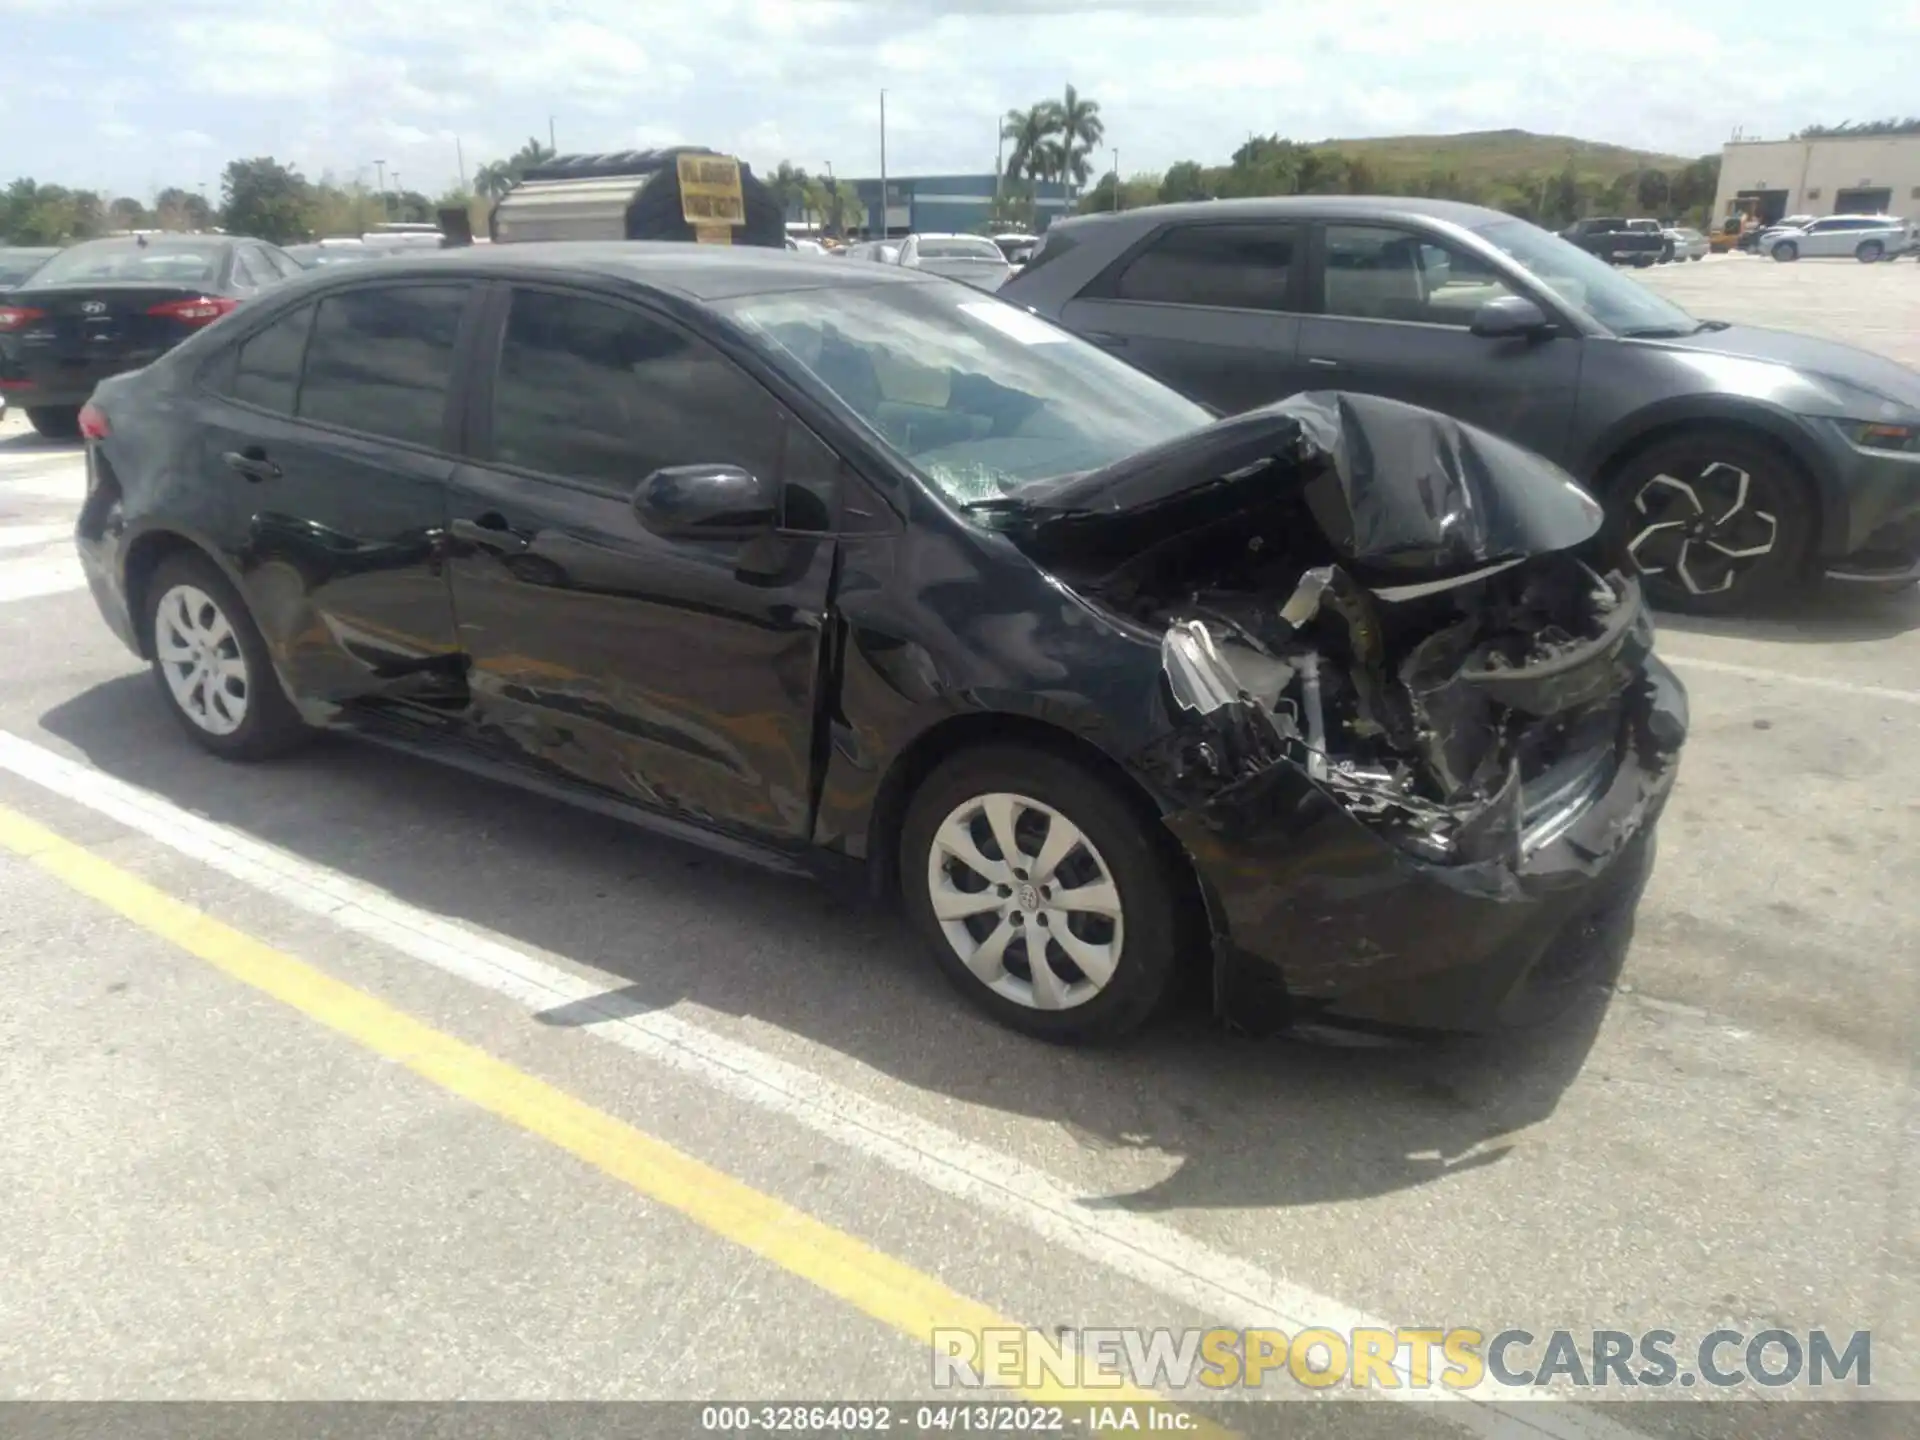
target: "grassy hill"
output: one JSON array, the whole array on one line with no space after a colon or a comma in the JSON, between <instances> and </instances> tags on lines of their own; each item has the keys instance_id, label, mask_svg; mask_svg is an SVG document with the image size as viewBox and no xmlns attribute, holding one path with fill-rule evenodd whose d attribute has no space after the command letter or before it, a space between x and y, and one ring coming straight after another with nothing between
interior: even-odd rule
<instances>
[{"instance_id":1,"label":"grassy hill","mask_svg":"<svg viewBox=\"0 0 1920 1440\"><path fill-rule=\"evenodd\" d=\"M1561 170L1571 153L1577 175L1606 182L1645 168L1676 170L1691 158L1640 151L1607 143L1514 130L1499 130L1446 135L1423 135L1327 140L1322 145L1353 158L1363 158L1383 178L1401 173L1456 173L1462 181L1492 182L1506 176Z\"/></svg>"}]
</instances>

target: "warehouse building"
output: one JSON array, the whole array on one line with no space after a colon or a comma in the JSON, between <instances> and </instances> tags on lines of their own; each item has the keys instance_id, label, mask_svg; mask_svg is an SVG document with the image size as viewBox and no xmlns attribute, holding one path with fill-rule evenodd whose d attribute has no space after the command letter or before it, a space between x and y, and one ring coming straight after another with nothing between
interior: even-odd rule
<instances>
[{"instance_id":1,"label":"warehouse building","mask_svg":"<svg viewBox=\"0 0 1920 1440\"><path fill-rule=\"evenodd\" d=\"M1792 214L1888 214L1920 218L1920 135L1876 135L1872 136L1833 136L1787 141L1733 141L1724 146L1714 215L1721 217L1751 212L1767 223Z\"/></svg>"},{"instance_id":2,"label":"warehouse building","mask_svg":"<svg viewBox=\"0 0 1920 1440\"><path fill-rule=\"evenodd\" d=\"M1001 183L995 175L989 174L906 177L887 177L886 233L890 235L917 233L969 233L987 230L992 220L994 200ZM1036 229L1044 229L1053 219L1070 212L1073 203L1060 183L1039 184L1035 207ZM852 181L867 211L865 231L870 236L880 234L880 180L873 178Z\"/></svg>"}]
</instances>

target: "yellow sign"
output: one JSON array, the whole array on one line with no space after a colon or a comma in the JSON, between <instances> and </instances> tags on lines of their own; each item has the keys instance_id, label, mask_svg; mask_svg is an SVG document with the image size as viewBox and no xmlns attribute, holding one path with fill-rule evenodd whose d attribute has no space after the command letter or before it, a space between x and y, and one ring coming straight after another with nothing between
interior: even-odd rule
<instances>
[{"instance_id":1,"label":"yellow sign","mask_svg":"<svg viewBox=\"0 0 1920 1440\"><path fill-rule=\"evenodd\" d=\"M737 226L745 223L744 203L739 161L732 157L717 155L683 154L676 159L685 222L697 228L713 226Z\"/></svg>"},{"instance_id":2,"label":"yellow sign","mask_svg":"<svg viewBox=\"0 0 1920 1440\"><path fill-rule=\"evenodd\" d=\"M696 243L731 246L732 242L732 226L727 224L703 224L694 225Z\"/></svg>"}]
</instances>

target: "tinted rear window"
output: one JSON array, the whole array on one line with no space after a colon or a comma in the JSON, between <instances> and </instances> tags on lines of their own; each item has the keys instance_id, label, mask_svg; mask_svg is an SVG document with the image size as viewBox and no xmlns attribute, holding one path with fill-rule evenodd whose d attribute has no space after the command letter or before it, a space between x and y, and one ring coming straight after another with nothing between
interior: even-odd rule
<instances>
[{"instance_id":1,"label":"tinted rear window","mask_svg":"<svg viewBox=\"0 0 1920 1440\"><path fill-rule=\"evenodd\" d=\"M410 443L438 447L459 322L469 288L461 284L422 284L373 287L327 296L319 304L299 395L298 414L305 418Z\"/></svg>"},{"instance_id":2,"label":"tinted rear window","mask_svg":"<svg viewBox=\"0 0 1920 1440\"><path fill-rule=\"evenodd\" d=\"M34 275L36 285L82 284L91 281L210 285L217 279L227 246L221 245L152 244L142 247L128 241L81 243L58 254Z\"/></svg>"},{"instance_id":3,"label":"tinted rear window","mask_svg":"<svg viewBox=\"0 0 1920 1440\"><path fill-rule=\"evenodd\" d=\"M1165 232L1132 258L1110 282L1113 299L1238 309L1284 311L1299 237L1298 227L1286 224L1256 223L1180 225Z\"/></svg>"},{"instance_id":4,"label":"tinted rear window","mask_svg":"<svg viewBox=\"0 0 1920 1440\"><path fill-rule=\"evenodd\" d=\"M973 259L999 262L1004 259L998 247L988 240L948 239L921 240L918 246L918 253L922 258L935 259Z\"/></svg>"}]
</instances>

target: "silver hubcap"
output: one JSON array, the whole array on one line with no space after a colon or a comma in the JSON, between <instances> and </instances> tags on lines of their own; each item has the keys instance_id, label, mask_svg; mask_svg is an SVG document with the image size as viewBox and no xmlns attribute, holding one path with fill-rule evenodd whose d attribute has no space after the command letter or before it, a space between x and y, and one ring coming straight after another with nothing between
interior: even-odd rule
<instances>
[{"instance_id":1,"label":"silver hubcap","mask_svg":"<svg viewBox=\"0 0 1920 1440\"><path fill-rule=\"evenodd\" d=\"M1633 499L1640 526L1626 547L1641 574L1671 575L1693 595L1720 594L1732 588L1740 575L1774 550L1779 535L1775 515L1749 506L1750 473L1723 461L1707 465L1691 483L1662 472L1648 480Z\"/></svg>"},{"instance_id":2,"label":"silver hubcap","mask_svg":"<svg viewBox=\"0 0 1920 1440\"><path fill-rule=\"evenodd\" d=\"M1039 1010L1067 1010L1091 1001L1110 981L1120 961L1124 936L1122 902L1105 860L1084 834L1066 816L1028 797L992 792L957 805L935 832L928 860L928 882L933 911L952 950L983 985L1015 1003Z\"/></svg>"},{"instance_id":3,"label":"silver hubcap","mask_svg":"<svg viewBox=\"0 0 1920 1440\"><path fill-rule=\"evenodd\" d=\"M176 703L194 725L212 735L229 735L240 727L248 711L249 684L246 663L233 627L216 602L198 587L183 584L170 588L161 598L156 612L155 647L167 685Z\"/></svg>"}]
</instances>

